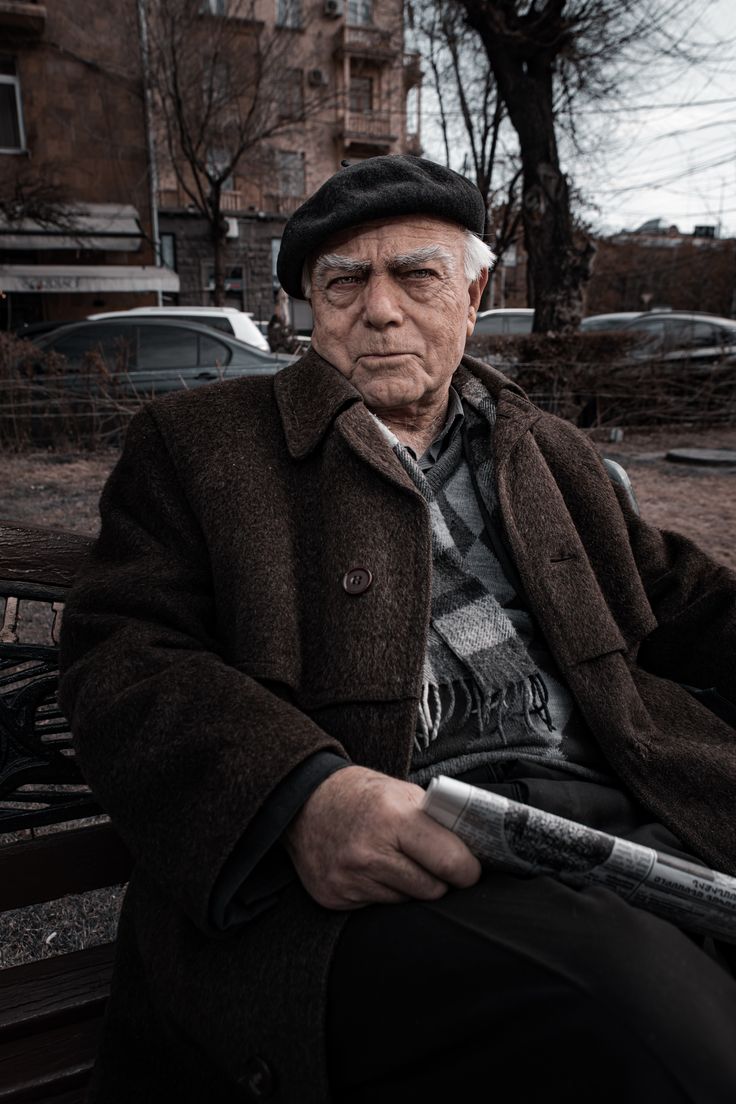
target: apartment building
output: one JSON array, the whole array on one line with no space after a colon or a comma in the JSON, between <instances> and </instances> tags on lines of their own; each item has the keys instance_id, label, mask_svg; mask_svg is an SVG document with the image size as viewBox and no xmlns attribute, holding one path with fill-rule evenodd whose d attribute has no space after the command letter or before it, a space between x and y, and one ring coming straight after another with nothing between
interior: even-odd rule
<instances>
[{"instance_id":1,"label":"apartment building","mask_svg":"<svg viewBox=\"0 0 736 1104\"><path fill-rule=\"evenodd\" d=\"M270 81L280 114L267 137L244 155L221 193L221 210L227 224L225 286L226 302L253 312L257 318L267 319L272 312L277 282L274 268L283 226L292 211L347 159L403 152L421 153L419 119L421 69L418 55L404 51L403 0L260 0L247 5L239 0L204 0L210 19L225 20L233 42L242 42L242 58L253 57L254 42L260 35L261 49L267 52L264 80ZM183 304L204 304L213 301L214 273L210 227L192 197L186 172L177 175L163 153L159 157L161 238L164 261L180 275L180 292L169 300ZM298 326L308 322L301 305L293 303L293 322Z\"/></svg>"},{"instance_id":2,"label":"apartment building","mask_svg":"<svg viewBox=\"0 0 736 1104\"><path fill-rule=\"evenodd\" d=\"M47 4L33 0L0 0L0 328L13 329L23 323L83 317L94 311L156 302L159 295L178 292L178 277L155 264L154 223L141 69L136 0L57 0Z\"/></svg>"}]
</instances>

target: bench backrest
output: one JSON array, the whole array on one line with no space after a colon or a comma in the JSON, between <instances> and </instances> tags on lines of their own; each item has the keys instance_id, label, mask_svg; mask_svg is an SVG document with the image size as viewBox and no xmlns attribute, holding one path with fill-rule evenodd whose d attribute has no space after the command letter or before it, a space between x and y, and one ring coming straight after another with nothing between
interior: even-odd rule
<instances>
[{"instance_id":1,"label":"bench backrest","mask_svg":"<svg viewBox=\"0 0 736 1104\"><path fill-rule=\"evenodd\" d=\"M84 781L74 756L69 726L56 701L58 678L58 635L65 596L91 545L90 539L77 534L0 521L0 779L0 911L126 881L130 868L129 857ZM64 831L48 831L53 824Z\"/></svg>"}]
</instances>

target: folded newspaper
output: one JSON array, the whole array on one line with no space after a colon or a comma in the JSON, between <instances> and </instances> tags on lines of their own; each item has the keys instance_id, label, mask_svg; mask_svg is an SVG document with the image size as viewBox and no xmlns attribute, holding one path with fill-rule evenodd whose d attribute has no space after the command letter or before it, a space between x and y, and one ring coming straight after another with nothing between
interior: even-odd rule
<instances>
[{"instance_id":1,"label":"folded newspaper","mask_svg":"<svg viewBox=\"0 0 736 1104\"><path fill-rule=\"evenodd\" d=\"M635 904L685 929L736 943L736 878L534 808L444 775L432 780L424 799L423 810L444 826L455 832L478 858L495 868L523 875L549 874L573 886L602 885Z\"/></svg>"}]
</instances>

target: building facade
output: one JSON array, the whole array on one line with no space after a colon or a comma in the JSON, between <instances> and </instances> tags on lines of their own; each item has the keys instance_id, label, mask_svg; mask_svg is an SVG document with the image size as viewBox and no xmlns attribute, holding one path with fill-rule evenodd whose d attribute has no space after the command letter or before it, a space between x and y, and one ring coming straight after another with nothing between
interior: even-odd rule
<instances>
[{"instance_id":1,"label":"building facade","mask_svg":"<svg viewBox=\"0 0 736 1104\"><path fill-rule=\"evenodd\" d=\"M227 224L224 300L266 321L272 313L277 287L275 261L285 220L345 160L402 152L420 153L419 110L421 71L418 55L404 52L403 0L257 0L255 7L232 0L207 0L211 17L228 21L233 36L242 35L244 57L248 57L248 35L260 34L276 59L277 79L271 66L272 94L281 105L282 117L276 119L270 134L240 160L221 195L221 210ZM166 299L184 305L212 303L214 294L214 270L209 226L178 175L163 153L159 158L159 212L163 258L180 277L180 291ZM298 328L309 324L307 307L294 301L291 320Z\"/></svg>"},{"instance_id":2,"label":"building facade","mask_svg":"<svg viewBox=\"0 0 736 1104\"><path fill-rule=\"evenodd\" d=\"M81 318L94 311L150 303L178 289L178 277L156 265L154 207L150 184L145 103L142 91L138 14L135 0L109 0L104 6L89 0L55 0L47 5L33 0L0 0L0 328L13 329L24 323Z\"/></svg>"}]
</instances>

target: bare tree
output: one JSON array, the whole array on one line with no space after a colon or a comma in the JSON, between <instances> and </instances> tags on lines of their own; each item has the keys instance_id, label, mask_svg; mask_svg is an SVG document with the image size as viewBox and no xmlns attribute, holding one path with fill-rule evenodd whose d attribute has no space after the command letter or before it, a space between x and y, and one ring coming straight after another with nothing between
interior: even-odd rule
<instances>
[{"instance_id":1,"label":"bare tree","mask_svg":"<svg viewBox=\"0 0 736 1104\"><path fill-rule=\"evenodd\" d=\"M625 67L640 65L665 57L693 60L692 44L685 45L684 14L693 10L688 0L455 0L469 27L478 33L510 121L518 135L523 177L523 220L528 263L530 301L535 307L535 331L575 329L582 311L582 291L589 276L594 250L591 241L576 228L571 211L571 185L560 164L558 133L564 126L574 137L577 111L582 101L608 96L620 83Z\"/></svg>"},{"instance_id":2,"label":"bare tree","mask_svg":"<svg viewBox=\"0 0 736 1104\"><path fill-rule=\"evenodd\" d=\"M0 219L11 228L30 222L45 230L58 230L73 231L78 223L77 217L69 189L57 181L57 167L49 162L37 165L20 158L7 158L0 161Z\"/></svg>"},{"instance_id":3,"label":"bare tree","mask_svg":"<svg viewBox=\"0 0 736 1104\"><path fill-rule=\"evenodd\" d=\"M204 0L149 0L147 17L149 50L148 65L158 143L163 151L163 161L192 206L207 221L212 246L215 303L225 301L225 245L227 225L223 212L223 193L228 191L236 174L246 175L252 181L274 170L267 141L292 129L326 107L327 97L321 89L306 93L294 84L294 36L257 19L254 0L230 0L228 4L208 3Z\"/></svg>"},{"instance_id":4,"label":"bare tree","mask_svg":"<svg viewBox=\"0 0 736 1104\"><path fill-rule=\"evenodd\" d=\"M488 214L486 238L499 260L515 240L521 216L519 188L521 171L516 150L511 151L506 136L509 129L506 110L479 36L469 28L458 5L451 0L420 0L411 10L415 41L426 65L432 94L436 105L445 163L473 179L483 196Z\"/></svg>"}]
</instances>

